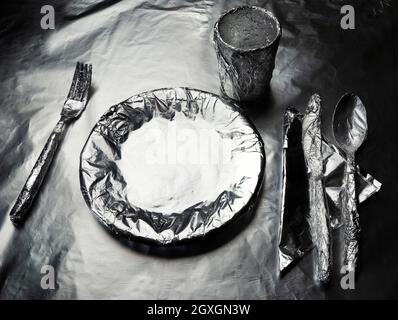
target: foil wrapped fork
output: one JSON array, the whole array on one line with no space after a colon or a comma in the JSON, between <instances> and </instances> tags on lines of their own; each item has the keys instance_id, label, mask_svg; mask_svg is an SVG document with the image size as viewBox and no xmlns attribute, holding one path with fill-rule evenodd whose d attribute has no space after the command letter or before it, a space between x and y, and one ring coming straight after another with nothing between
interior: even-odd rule
<instances>
[{"instance_id":1,"label":"foil wrapped fork","mask_svg":"<svg viewBox=\"0 0 398 320\"><path fill-rule=\"evenodd\" d=\"M72 83L68 95L61 112L61 117L47 141L29 176L16 201L10 212L10 219L15 226L22 226L28 216L30 208L38 192L51 164L60 143L64 135L65 130L68 125L82 113L87 103L89 91L91 85L92 71L92 65L77 62Z\"/></svg>"}]
</instances>

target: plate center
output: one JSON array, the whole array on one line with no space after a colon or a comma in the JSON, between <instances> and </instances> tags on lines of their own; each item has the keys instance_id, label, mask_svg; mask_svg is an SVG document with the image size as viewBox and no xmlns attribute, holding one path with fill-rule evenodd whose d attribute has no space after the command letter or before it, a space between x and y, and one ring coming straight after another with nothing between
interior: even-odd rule
<instances>
[{"instance_id":1,"label":"plate center","mask_svg":"<svg viewBox=\"0 0 398 320\"><path fill-rule=\"evenodd\" d=\"M117 163L120 171L126 183L125 192L130 204L149 211L160 212L164 214L181 213L188 208L206 200L212 203L224 190L229 190L234 180L232 136L217 130L214 124L207 121L199 115L193 120L187 117L181 112L176 112L175 117L171 120L160 117L155 117L137 130L130 132L128 139L121 146L121 158Z\"/></svg>"}]
</instances>

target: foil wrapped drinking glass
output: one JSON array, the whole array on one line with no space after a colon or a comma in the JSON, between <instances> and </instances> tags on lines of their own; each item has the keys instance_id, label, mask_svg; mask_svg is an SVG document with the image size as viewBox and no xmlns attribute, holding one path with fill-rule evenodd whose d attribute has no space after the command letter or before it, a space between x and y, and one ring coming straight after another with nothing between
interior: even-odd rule
<instances>
[{"instance_id":1,"label":"foil wrapped drinking glass","mask_svg":"<svg viewBox=\"0 0 398 320\"><path fill-rule=\"evenodd\" d=\"M272 13L262 8L251 6L242 6L231 10L222 15L216 23L214 29L214 44L218 60L219 73L222 94L236 101L254 101L266 95L275 65L275 58L281 35L281 27L278 21Z\"/></svg>"}]
</instances>

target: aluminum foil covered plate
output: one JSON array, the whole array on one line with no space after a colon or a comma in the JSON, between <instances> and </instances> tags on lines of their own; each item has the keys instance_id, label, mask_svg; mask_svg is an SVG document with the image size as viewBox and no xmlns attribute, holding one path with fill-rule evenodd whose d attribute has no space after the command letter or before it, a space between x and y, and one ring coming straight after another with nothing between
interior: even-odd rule
<instances>
[{"instance_id":1,"label":"aluminum foil covered plate","mask_svg":"<svg viewBox=\"0 0 398 320\"><path fill-rule=\"evenodd\" d=\"M265 164L264 146L260 135L248 119L241 114L237 107L227 103L214 94L187 88L156 89L136 95L117 105L111 107L100 119L92 131L81 153L80 176L82 194L96 218L115 233L134 239L164 244L168 244L203 236L209 232L222 226L236 216L249 211L254 204L262 184Z\"/></svg>"}]
</instances>

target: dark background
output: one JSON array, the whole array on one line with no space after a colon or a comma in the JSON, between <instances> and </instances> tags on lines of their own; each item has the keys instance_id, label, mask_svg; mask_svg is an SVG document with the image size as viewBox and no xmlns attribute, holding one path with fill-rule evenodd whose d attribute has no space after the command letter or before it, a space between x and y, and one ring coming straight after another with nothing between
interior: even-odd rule
<instances>
[{"instance_id":1,"label":"dark background","mask_svg":"<svg viewBox=\"0 0 398 320\"><path fill-rule=\"evenodd\" d=\"M398 298L398 221L396 183L398 179L397 38L397 8L392 1L285 0L269 1L22 1L1 2L0 36L0 297L4 299L38 298L257 299L305 299L318 298L375 299ZM188 86L219 93L216 59L211 41L212 27L220 14L240 4L254 4L270 9L280 19L283 31L269 98L247 110L264 139L267 157L265 184L253 220L229 241L195 254L182 247L178 256L167 257L149 246L126 247L110 236L90 215L80 194L78 176L78 157L85 140L94 124L108 107L142 91L159 87ZM383 183L381 191L359 207L362 227L359 270L355 290L345 291L340 289L340 277L337 266L329 288L319 288L313 283L310 256L306 257L281 280L277 272L277 249L279 224L282 117L286 107L293 106L303 111L311 94L317 92L323 99L323 123L326 135L331 141L331 119L334 107L342 94L349 91L357 93L367 106L369 129L368 138L356 158L361 167ZM69 130L29 221L23 230L14 230L8 219L8 214L35 160L57 120L77 60L90 61L94 67L92 97L83 115ZM56 290L45 291L40 288L42 264L53 264L57 274ZM340 9L343 4L352 4L356 10L356 30L340 29ZM50 4L55 7L56 30L41 30L40 25L40 6Z\"/></svg>"}]
</instances>

